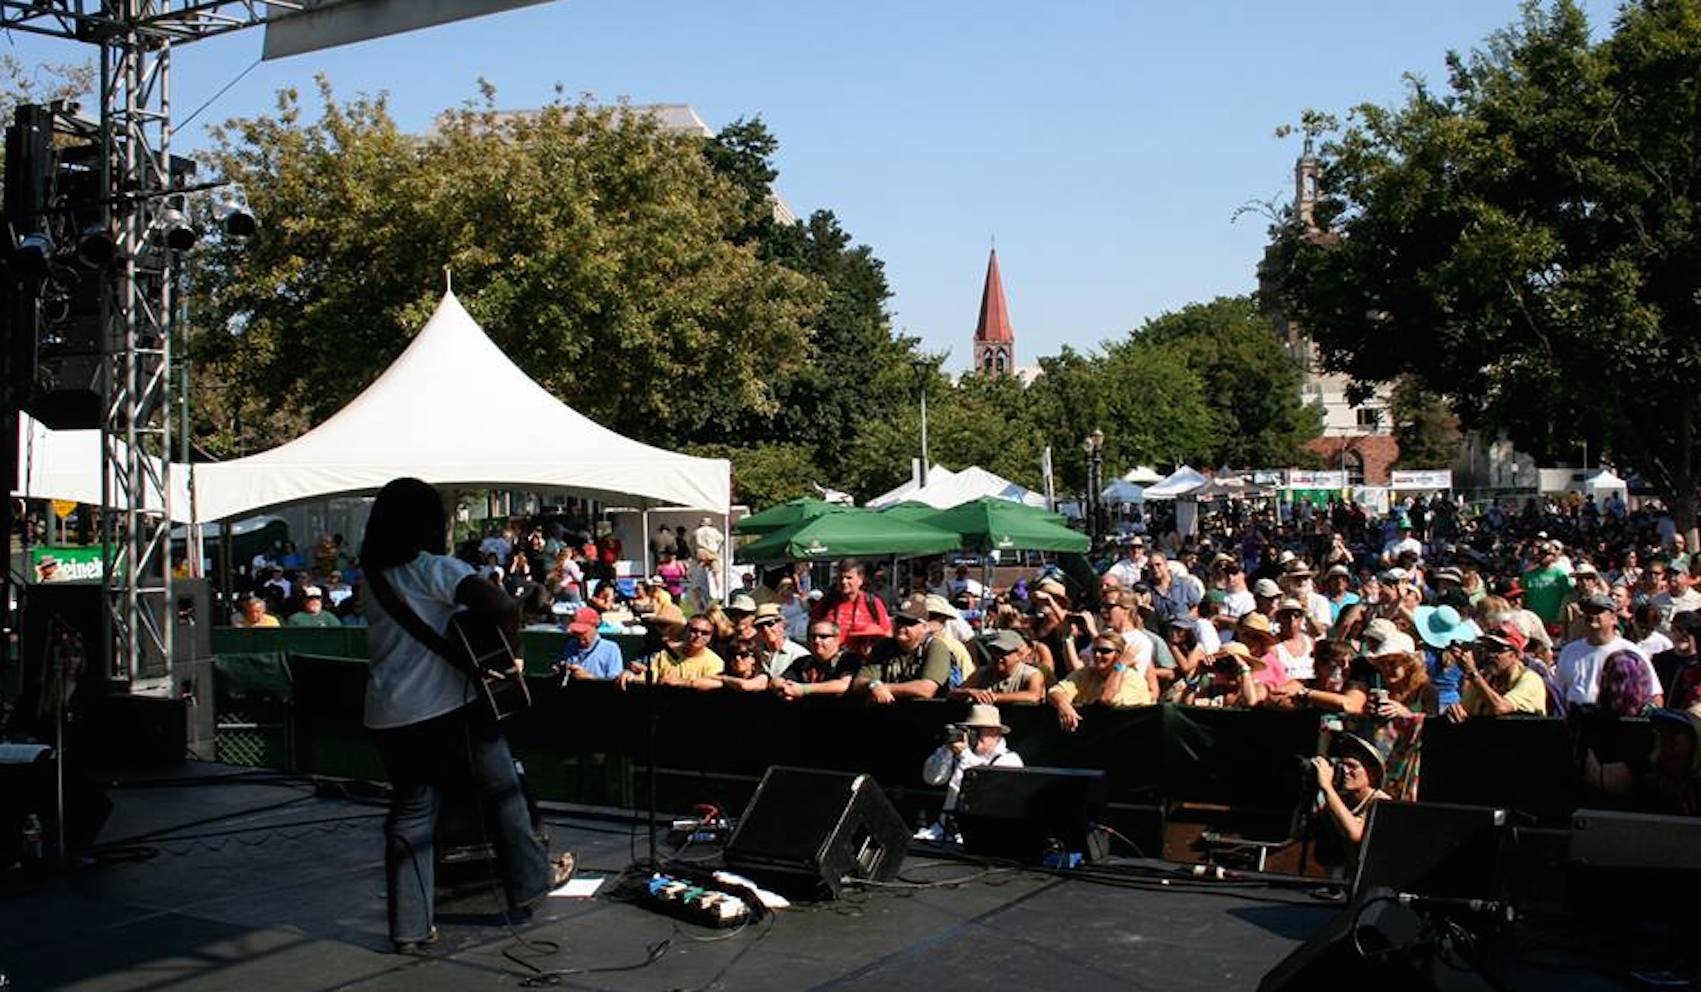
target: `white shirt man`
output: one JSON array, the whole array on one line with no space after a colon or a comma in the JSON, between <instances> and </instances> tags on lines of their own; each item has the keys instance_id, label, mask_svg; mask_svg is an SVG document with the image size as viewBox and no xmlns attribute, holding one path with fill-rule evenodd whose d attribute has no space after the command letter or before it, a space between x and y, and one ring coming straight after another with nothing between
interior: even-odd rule
<instances>
[{"instance_id":1,"label":"white shirt man","mask_svg":"<svg viewBox=\"0 0 1701 992\"><path fill-rule=\"evenodd\" d=\"M1423 546L1412 534L1410 526L1401 526L1398 537L1388 542L1383 549L1383 560L1391 564L1397 562L1401 555L1408 551L1421 558L1423 554Z\"/></svg>"},{"instance_id":2,"label":"white shirt man","mask_svg":"<svg viewBox=\"0 0 1701 992\"><path fill-rule=\"evenodd\" d=\"M1581 603L1588 628L1586 636L1568 644L1561 650L1556 665L1558 681L1568 703L1594 703L1598 698L1600 674L1606 659L1618 651L1628 651L1640 658L1646 667L1653 695L1663 697L1663 687L1652 665L1633 643L1618 635L1616 611L1610 598L1598 594L1587 598Z\"/></svg>"},{"instance_id":3,"label":"white shirt man","mask_svg":"<svg viewBox=\"0 0 1701 992\"><path fill-rule=\"evenodd\" d=\"M1672 617L1679 613L1701 610L1701 592L1694 588L1692 578L1686 570L1669 566L1666 575L1666 589L1656 594L1648 600L1660 611L1659 632L1666 634L1670 632Z\"/></svg>"}]
</instances>

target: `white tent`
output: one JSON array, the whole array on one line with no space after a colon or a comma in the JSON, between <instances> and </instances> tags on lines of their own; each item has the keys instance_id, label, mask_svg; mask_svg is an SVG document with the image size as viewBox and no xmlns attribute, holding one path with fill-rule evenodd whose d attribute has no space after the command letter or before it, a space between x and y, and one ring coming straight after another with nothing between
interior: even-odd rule
<instances>
[{"instance_id":1,"label":"white tent","mask_svg":"<svg viewBox=\"0 0 1701 992\"><path fill-rule=\"evenodd\" d=\"M918 479L913 477L893 489L866 502L866 507L872 509L883 509L909 500L915 492L922 488ZM954 476L954 472L939 465L933 465L928 470L928 479L929 485L937 484ZM919 459L914 464L919 466Z\"/></svg>"},{"instance_id":2,"label":"white tent","mask_svg":"<svg viewBox=\"0 0 1701 992\"><path fill-rule=\"evenodd\" d=\"M1616 474L1609 468L1603 468L1598 472L1586 478L1583 484L1585 493L1600 493L1616 490L1622 492L1627 491L1628 487L1627 482Z\"/></svg>"},{"instance_id":3,"label":"white tent","mask_svg":"<svg viewBox=\"0 0 1701 992\"><path fill-rule=\"evenodd\" d=\"M446 293L434 314L407 349L367 389L320 426L277 448L233 461L197 465L194 479L198 517L206 521L247 514L264 508L328 496L373 492L395 477L411 475L440 486L538 488L602 500L638 498L651 504L690 507L725 514L730 508L730 464L725 460L686 456L630 440L577 413L530 379L492 342L451 293Z\"/></svg>"},{"instance_id":4,"label":"white tent","mask_svg":"<svg viewBox=\"0 0 1701 992\"><path fill-rule=\"evenodd\" d=\"M956 473L949 474L944 478L930 477L929 484L911 492L897 502L908 501L922 502L940 509L947 509L984 497L994 497L1037 507L1044 507L1045 501L1043 496L977 466L973 466Z\"/></svg>"},{"instance_id":5,"label":"white tent","mask_svg":"<svg viewBox=\"0 0 1701 992\"><path fill-rule=\"evenodd\" d=\"M1205 486L1209 482L1202 474L1188 466L1183 465L1161 481L1144 489L1145 500L1155 500L1172 499L1189 494Z\"/></svg>"},{"instance_id":6,"label":"white tent","mask_svg":"<svg viewBox=\"0 0 1701 992\"><path fill-rule=\"evenodd\" d=\"M1145 487L1135 484L1124 479L1119 479L1103 490L1100 498L1111 504L1131 504L1143 502L1144 498Z\"/></svg>"},{"instance_id":7,"label":"white tent","mask_svg":"<svg viewBox=\"0 0 1701 992\"><path fill-rule=\"evenodd\" d=\"M1123 481L1138 484L1143 486L1159 482L1163 477L1151 467L1142 465L1130 470L1121 477Z\"/></svg>"},{"instance_id":8,"label":"white tent","mask_svg":"<svg viewBox=\"0 0 1701 992\"><path fill-rule=\"evenodd\" d=\"M101 432L97 430L52 430L25 414L19 414L18 478L12 494L23 498L69 500L99 506L102 502L101 465ZM174 465L171 479L173 520L188 520L187 476L182 465ZM110 487L116 496L118 486Z\"/></svg>"}]
</instances>

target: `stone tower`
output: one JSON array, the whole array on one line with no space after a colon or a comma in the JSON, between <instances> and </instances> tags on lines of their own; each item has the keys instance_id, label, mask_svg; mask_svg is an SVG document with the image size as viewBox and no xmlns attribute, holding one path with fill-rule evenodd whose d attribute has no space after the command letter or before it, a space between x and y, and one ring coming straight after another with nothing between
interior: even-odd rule
<instances>
[{"instance_id":1,"label":"stone tower","mask_svg":"<svg viewBox=\"0 0 1701 992\"><path fill-rule=\"evenodd\" d=\"M1013 374L1016 367L1014 334L1011 326L995 248L990 253L973 345L973 369L981 373L998 375Z\"/></svg>"}]
</instances>

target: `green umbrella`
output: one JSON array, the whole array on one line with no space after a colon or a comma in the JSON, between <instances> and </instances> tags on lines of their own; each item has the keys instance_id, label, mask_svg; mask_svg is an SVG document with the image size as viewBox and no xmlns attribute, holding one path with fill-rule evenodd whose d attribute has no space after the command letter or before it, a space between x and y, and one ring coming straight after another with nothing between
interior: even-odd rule
<instances>
[{"instance_id":1,"label":"green umbrella","mask_svg":"<svg viewBox=\"0 0 1701 992\"><path fill-rule=\"evenodd\" d=\"M994 497L984 497L946 510L938 511L922 521L935 527L961 535L965 547L986 551L1023 550L1041 551L1084 552L1090 547L1090 538L1083 533L1067 528L1055 519L1055 514Z\"/></svg>"},{"instance_id":2,"label":"green umbrella","mask_svg":"<svg viewBox=\"0 0 1701 992\"><path fill-rule=\"evenodd\" d=\"M770 507L742 519L735 524L734 530L741 534L765 534L791 527L801 522L827 514L849 509L845 504L829 502L812 496L804 496Z\"/></svg>"},{"instance_id":3,"label":"green umbrella","mask_svg":"<svg viewBox=\"0 0 1701 992\"><path fill-rule=\"evenodd\" d=\"M820 560L849 557L910 556L939 553L957 549L961 540L955 535L921 523L856 509L847 509L842 512L828 513L765 536L736 550L736 562L759 564L779 561Z\"/></svg>"}]
</instances>

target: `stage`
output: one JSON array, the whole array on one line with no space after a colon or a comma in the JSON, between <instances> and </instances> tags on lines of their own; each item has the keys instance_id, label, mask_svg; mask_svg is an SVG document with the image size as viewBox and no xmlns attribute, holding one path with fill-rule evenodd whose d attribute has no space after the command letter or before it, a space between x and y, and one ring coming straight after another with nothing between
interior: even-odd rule
<instances>
[{"instance_id":1,"label":"stage","mask_svg":"<svg viewBox=\"0 0 1701 992\"><path fill-rule=\"evenodd\" d=\"M15 990L360 989L414 992L482 987L644 990L865 988L942 990L962 987L1197 990L1254 989L1266 972L1342 913L1341 904L1316 898L1317 880L1247 874L1221 881L1199 880L1188 865L1116 856L1085 871L1064 873L973 863L913 847L895 883L847 888L842 899L780 911L738 930L717 930L672 919L636 904L617 883L647 845L630 811L544 804L553 850L577 853L580 876L606 879L593 898L550 897L526 922L502 922L486 868L475 864L440 878L439 942L428 960L392 954L385 929L380 792L369 785L206 763L188 763L154 771L128 770L106 781L114 809L91 859L47 878L0 877L0 969ZM1673 917L1670 930L1610 926L1610 916L1588 923L1525 904L1516 929L1493 963L1502 988L1635 989L1632 969L1653 971L1688 953L1690 927ZM702 845L680 852L681 859L713 861L717 849ZM1362 971L1363 961L1340 961L1347 973Z\"/></svg>"},{"instance_id":2,"label":"stage","mask_svg":"<svg viewBox=\"0 0 1701 992\"><path fill-rule=\"evenodd\" d=\"M1146 874L1135 888L1029 871L999 870L911 854L900 878L919 885L856 889L837 902L783 911L734 933L683 923L611 896L615 877L645 848L641 831L611 815L552 807L546 811L554 849L576 851L581 875L608 879L595 899L553 898L511 933L475 877L438 905L442 938L429 961L393 955L385 932L380 803L301 778L210 764L188 764L156 772L125 771L96 862L32 884L12 880L0 901L0 968L18 990L268 989L279 990L347 988L414 991L517 986L536 970L588 969L559 977L559 987L582 989L726 989L1035 987L1048 988L1250 989L1275 964L1340 910L1300 889L1161 883Z\"/></svg>"}]
</instances>

